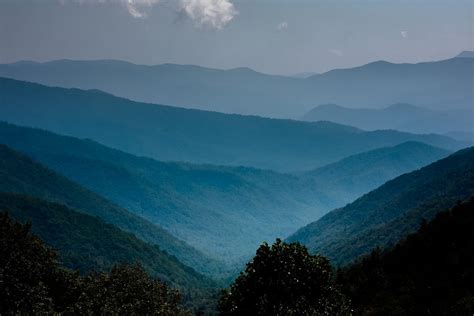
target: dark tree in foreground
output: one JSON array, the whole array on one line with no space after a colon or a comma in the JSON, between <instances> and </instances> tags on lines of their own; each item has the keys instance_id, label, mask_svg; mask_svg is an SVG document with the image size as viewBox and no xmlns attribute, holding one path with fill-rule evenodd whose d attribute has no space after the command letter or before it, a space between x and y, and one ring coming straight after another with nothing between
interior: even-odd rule
<instances>
[{"instance_id":1,"label":"dark tree in foreground","mask_svg":"<svg viewBox=\"0 0 474 316\"><path fill-rule=\"evenodd\" d=\"M83 280L82 294L75 307L75 311L82 313L100 315L112 314L117 315L186 315L188 314L179 307L180 297L178 292L170 289L163 283L158 280L150 278L140 265L133 266L124 264L116 266L108 273L96 273L86 276Z\"/></svg>"},{"instance_id":2,"label":"dark tree in foreground","mask_svg":"<svg viewBox=\"0 0 474 316\"><path fill-rule=\"evenodd\" d=\"M474 315L474 199L455 206L451 211L439 213L434 220L428 223L423 223L418 231L400 242L393 248L385 251L375 250L355 264L341 269L338 273L338 281L342 286L345 294L351 298L355 315Z\"/></svg>"},{"instance_id":3,"label":"dark tree in foreground","mask_svg":"<svg viewBox=\"0 0 474 316\"><path fill-rule=\"evenodd\" d=\"M305 247L297 243L287 244L278 239L271 247L265 243L258 249L255 257L247 266L228 291L223 293L219 303L219 309L222 315L348 315L348 304L333 282L333 274L328 260L321 256L311 256Z\"/></svg>"},{"instance_id":4,"label":"dark tree in foreground","mask_svg":"<svg viewBox=\"0 0 474 316\"><path fill-rule=\"evenodd\" d=\"M68 300L68 295L73 295L75 274L61 270L57 262L57 256L55 252L44 245L40 239L30 233L30 225L22 225L11 220L8 215L1 213L0 219L0 314L29 314L50 313L62 308Z\"/></svg>"},{"instance_id":5,"label":"dark tree in foreground","mask_svg":"<svg viewBox=\"0 0 474 316\"><path fill-rule=\"evenodd\" d=\"M30 232L30 225L23 225L11 220L7 214L1 212L0 217L0 315L13 315L56 314L65 313L69 314L152 315L185 315L189 314L179 306L180 297L178 293L168 288L163 282L149 277L141 266L120 265L116 266L108 273L93 273L86 276L81 276L77 273L62 268L58 263L56 252L45 246L41 240Z\"/></svg>"}]
</instances>

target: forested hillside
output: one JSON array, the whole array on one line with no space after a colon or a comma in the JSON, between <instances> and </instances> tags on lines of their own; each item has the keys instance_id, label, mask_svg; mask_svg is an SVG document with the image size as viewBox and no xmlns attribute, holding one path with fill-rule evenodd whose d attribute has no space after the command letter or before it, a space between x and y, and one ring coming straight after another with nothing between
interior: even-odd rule
<instances>
[{"instance_id":1,"label":"forested hillside","mask_svg":"<svg viewBox=\"0 0 474 316\"><path fill-rule=\"evenodd\" d=\"M43 128L60 134L92 139L110 147L164 161L178 161L252 167L282 171L301 171L314 169L352 155L379 148L392 146L409 141L417 141L445 149L456 150L466 145L444 136L434 135L418 135L395 131L380 131L366 132L352 127L326 122L313 123L288 120L280 120L249 116L232 115L133 102L97 91L86 91L74 89L53 88L9 79L0 78L0 117L5 121L16 124Z\"/></svg>"},{"instance_id":2,"label":"forested hillside","mask_svg":"<svg viewBox=\"0 0 474 316\"><path fill-rule=\"evenodd\" d=\"M148 275L140 264L118 264L108 271L91 272L86 275L81 275L62 266L58 260L58 256L55 250L45 244L39 237L32 233L30 224L23 225L12 219L5 213L0 213L0 243L1 247L0 268L2 279L0 283L0 314L80 314L98 315L107 314L143 314L184 316L190 315L190 311L182 307L180 294L162 281ZM60 231L62 227L55 227Z\"/></svg>"},{"instance_id":3,"label":"forested hillside","mask_svg":"<svg viewBox=\"0 0 474 316\"><path fill-rule=\"evenodd\" d=\"M387 181L405 173L413 171L449 155L449 151L424 144L415 142L407 142L396 146L377 149L348 157L339 161L306 173L303 176L314 181L316 186L327 195L330 199L338 201L339 205L344 205L353 201L364 194L375 189Z\"/></svg>"},{"instance_id":4,"label":"forested hillside","mask_svg":"<svg viewBox=\"0 0 474 316\"><path fill-rule=\"evenodd\" d=\"M449 211L440 212L430 223L423 222L418 231L400 242L392 249L384 251L376 250L356 263L338 272L338 280L344 292L351 298L353 307L356 315L365 315L369 313L373 315L401 314L416 315L470 315L474 310L474 198L464 203L460 203Z\"/></svg>"},{"instance_id":5,"label":"forested hillside","mask_svg":"<svg viewBox=\"0 0 474 316\"><path fill-rule=\"evenodd\" d=\"M430 220L440 211L452 205L457 201L466 199L474 193L474 147L460 151L416 171L399 176L344 207L330 212L317 221L301 229L288 239L292 241L299 241L308 246L309 250L328 256L334 264L346 264L358 257L370 251L377 246L385 247L393 244L408 234L414 232L424 219Z\"/></svg>"},{"instance_id":6,"label":"forested hillside","mask_svg":"<svg viewBox=\"0 0 474 316\"><path fill-rule=\"evenodd\" d=\"M39 236L48 245L58 251L61 264L67 268L80 271L83 273L106 271L110 270L114 265L125 263L131 264L140 263L149 274L156 277L182 292L186 301L191 304L200 305L210 298L217 284L196 272L191 268L180 263L176 258L161 250L158 246L149 244L137 238L132 234L124 232L113 225L107 224L98 218L77 212L60 204L52 203L26 196L6 193L0 193L0 211L6 212L13 218L23 223L31 223L32 232Z\"/></svg>"},{"instance_id":7,"label":"forested hillside","mask_svg":"<svg viewBox=\"0 0 474 316\"><path fill-rule=\"evenodd\" d=\"M55 173L21 154L10 149L4 145L0 145L0 192L23 194L62 204L83 213L98 217L108 223L116 226L127 232L135 234L138 238L158 246L176 256L185 263L200 271L211 271L218 274L220 265L218 261L212 260L183 242L177 239L163 229L125 210L94 193Z\"/></svg>"},{"instance_id":8,"label":"forested hillside","mask_svg":"<svg viewBox=\"0 0 474 316\"><path fill-rule=\"evenodd\" d=\"M225 167L164 162L138 157L105 147L93 141L61 136L41 130L20 127L0 123L0 141L26 154L59 173L96 192L132 212L164 227L170 232L194 246L214 256L232 261L249 256L262 240L271 240L276 236L287 236L298 228L324 215L326 211L341 206L396 176L423 166L447 155L447 151L419 143L406 143L392 148L380 149L346 159L322 169L299 175L291 175L243 167Z\"/></svg>"}]
</instances>

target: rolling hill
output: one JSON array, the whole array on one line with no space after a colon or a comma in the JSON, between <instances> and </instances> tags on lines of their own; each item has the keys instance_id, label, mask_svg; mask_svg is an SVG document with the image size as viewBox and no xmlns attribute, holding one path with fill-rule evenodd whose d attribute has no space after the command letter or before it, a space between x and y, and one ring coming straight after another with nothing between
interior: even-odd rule
<instances>
[{"instance_id":1,"label":"rolling hill","mask_svg":"<svg viewBox=\"0 0 474 316\"><path fill-rule=\"evenodd\" d=\"M425 144L413 142L407 142L396 146L377 149L348 157L339 161L306 173L303 176L314 181L316 186L326 193L326 196L342 205L349 203L366 193L375 189L387 181L405 173L413 171L445 157L449 155L449 151L429 146Z\"/></svg>"},{"instance_id":2,"label":"rolling hill","mask_svg":"<svg viewBox=\"0 0 474 316\"><path fill-rule=\"evenodd\" d=\"M379 149L351 157L329 166L307 173L293 175L242 167L228 167L182 163L162 162L147 158L139 157L105 147L93 141L61 136L45 131L0 123L0 143L4 143L76 182L142 217L165 228L174 235L212 256L233 261L251 254L263 240L271 240L277 236L287 236L298 228L322 216L328 210L341 206L396 176L421 167L448 155L447 151L420 143L406 143L390 148Z\"/></svg>"},{"instance_id":3,"label":"rolling hill","mask_svg":"<svg viewBox=\"0 0 474 316\"><path fill-rule=\"evenodd\" d=\"M22 194L42 199L47 201L64 205L79 212L100 218L107 223L115 225L124 231L135 234L138 238L155 245L168 252L197 270L214 274L218 274L223 266L218 261L211 259L172 235L160 227L149 222L112 203L93 192L86 189L46 168L27 157L3 145L0 145L0 192Z\"/></svg>"},{"instance_id":4,"label":"rolling hill","mask_svg":"<svg viewBox=\"0 0 474 316\"><path fill-rule=\"evenodd\" d=\"M396 104L382 109L354 108L347 108L332 104L317 106L301 118L306 121L328 121L353 126L365 130L392 129L409 132L418 133L449 133L453 131L464 132L474 132L473 120L474 116L474 108L461 110L432 110L419 107L408 104Z\"/></svg>"},{"instance_id":5,"label":"rolling hill","mask_svg":"<svg viewBox=\"0 0 474 316\"><path fill-rule=\"evenodd\" d=\"M212 69L190 65L167 64L152 66L137 65L121 61L109 60L85 61L59 60L45 63L25 62L0 65L0 76L67 88L98 89L119 96L137 101L164 104L230 113L258 115L279 118L297 118L318 104L336 103L354 107L367 106L373 108L383 105L399 103L412 103L422 106L447 109L472 107L473 93L472 58L453 58L448 60L412 64L396 64L380 61L354 68L334 70L306 78L300 78L266 75L247 68L239 68L227 70Z\"/></svg>"},{"instance_id":6,"label":"rolling hill","mask_svg":"<svg viewBox=\"0 0 474 316\"><path fill-rule=\"evenodd\" d=\"M280 171L298 171L314 169L352 155L378 148L392 146L408 141L422 142L437 147L453 150L466 146L445 136L433 135L418 135L394 131L380 131L366 132L352 127L326 122L313 123L288 120L267 119L253 116L230 115L134 102L109 95L99 91L85 91L74 89L53 88L9 79L0 79L0 119L16 124L43 128L58 133L83 138L91 138L107 146L125 151L137 155L149 157L164 161L181 161L222 165L243 166Z\"/></svg>"},{"instance_id":7,"label":"rolling hill","mask_svg":"<svg viewBox=\"0 0 474 316\"><path fill-rule=\"evenodd\" d=\"M474 58L474 51L465 51L461 52L458 56L457 54L456 58Z\"/></svg>"},{"instance_id":8,"label":"rolling hill","mask_svg":"<svg viewBox=\"0 0 474 316\"><path fill-rule=\"evenodd\" d=\"M161 250L158 246L149 244L137 238L133 234L127 233L112 225L106 223L99 218L75 211L63 205L49 202L43 200L22 195L7 193L0 193L0 208L2 212L6 212L15 219L23 223L30 222L32 226L32 231L39 236L50 246L58 250L62 264L69 269L78 270L83 273L94 271L104 271L110 269L114 264L123 263L132 263L140 262L147 271L154 276L182 290L187 290L217 286L212 281L199 274L191 268L182 264L176 258Z\"/></svg>"},{"instance_id":9,"label":"rolling hill","mask_svg":"<svg viewBox=\"0 0 474 316\"><path fill-rule=\"evenodd\" d=\"M453 205L457 200L462 201L474 194L474 147L457 152L445 158L431 164L419 170L399 176L344 207L330 212L317 221L302 228L290 237L289 241L298 241L308 246L311 251L320 253L329 257L335 264L346 264L358 257L368 252L377 246L385 247L393 244L408 234L415 231L423 219L430 220L440 211Z\"/></svg>"},{"instance_id":10,"label":"rolling hill","mask_svg":"<svg viewBox=\"0 0 474 316\"><path fill-rule=\"evenodd\" d=\"M394 248L383 251L376 250L362 260L338 272L340 285L351 299L353 308L356 315L362 315L368 313L379 315L391 314L395 311L399 314L407 314L426 315L434 311L439 315L467 315L473 312L472 298L474 293L474 255L474 199L459 203L450 210L439 213L431 222L422 224L419 230L398 243Z\"/></svg>"}]
</instances>

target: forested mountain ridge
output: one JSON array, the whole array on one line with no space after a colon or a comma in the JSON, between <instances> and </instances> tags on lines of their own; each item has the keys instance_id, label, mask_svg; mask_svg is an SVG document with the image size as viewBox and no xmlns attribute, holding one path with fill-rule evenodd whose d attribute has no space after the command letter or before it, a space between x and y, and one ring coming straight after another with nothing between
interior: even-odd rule
<instances>
[{"instance_id":1,"label":"forested mountain ridge","mask_svg":"<svg viewBox=\"0 0 474 316\"><path fill-rule=\"evenodd\" d=\"M189 65L166 64L153 66L138 65L116 60L77 61L71 60L59 60L45 63L25 62L0 65L0 76L66 88L99 89L115 95L138 101L188 107L230 113L248 114L284 118L298 118L317 104L335 103L355 107L362 105L374 108L386 104L409 102L423 106L449 109L472 106L472 58L453 58L447 60L409 64L397 64L379 61L348 69L338 69L306 78L296 78L262 74L247 68L221 70Z\"/></svg>"},{"instance_id":2,"label":"forested mountain ridge","mask_svg":"<svg viewBox=\"0 0 474 316\"><path fill-rule=\"evenodd\" d=\"M326 122L313 123L288 120L279 120L248 116L232 115L133 102L96 91L83 91L75 89L54 88L8 79L0 78L0 118L11 123L42 128L58 133L83 138L93 139L107 146L125 151L137 155L149 157L164 161L181 161L222 165L245 166L282 171L300 171L314 169L352 155L382 147L392 146L408 141L417 141L445 149L456 150L466 145L444 136L436 135L418 135L393 131L381 131L365 132L352 127Z\"/></svg>"},{"instance_id":3,"label":"forested mountain ridge","mask_svg":"<svg viewBox=\"0 0 474 316\"><path fill-rule=\"evenodd\" d=\"M64 205L80 212L100 218L106 222L114 225L127 232L133 233L139 238L152 244L156 245L174 255L184 262L198 270L217 273L221 267L218 261L211 259L172 235L163 229L143 219L112 203L93 192L86 189L46 168L20 153L12 150L4 145L0 145L0 192L23 194Z\"/></svg>"},{"instance_id":4,"label":"forested mountain ridge","mask_svg":"<svg viewBox=\"0 0 474 316\"><path fill-rule=\"evenodd\" d=\"M453 132L473 132L472 117L474 113L474 109L472 106L464 109L434 110L408 104L394 104L384 108L370 109L372 108L348 108L333 104L317 106L303 116L302 119L306 121L328 121L353 126L365 130L390 129L415 133L439 133L441 134ZM470 142L474 142L473 138Z\"/></svg>"},{"instance_id":5,"label":"forested mountain ridge","mask_svg":"<svg viewBox=\"0 0 474 316\"><path fill-rule=\"evenodd\" d=\"M399 242L393 248L384 250L377 249L359 261L339 271L338 278L343 290L351 299L355 315L364 315L368 312L377 315L385 315L391 313L425 315L429 314L444 315L470 315L474 310L473 300L474 290L474 221L474 197L462 203L458 203L452 209L437 214L433 220L428 223L424 222L416 233L410 235Z\"/></svg>"},{"instance_id":6,"label":"forested mountain ridge","mask_svg":"<svg viewBox=\"0 0 474 316\"><path fill-rule=\"evenodd\" d=\"M340 206L396 176L421 167L447 155L447 151L419 143L405 143L392 148L379 149L342 160L338 163L309 173L291 175L249 168L162 162L148 158L138 157L106 147L92 141L57 135L50 132L0 123L0 143L4 143L134 213L158 224L195 247L213 256L231 261L248 256L264 240L270 240L277 236L287 236L298 228L322 216L326 211Z\"/></svg>"},{"instance_id":7,"label":"forested mountain ridge","mask_svg":"<svg viewBox=\"0 0 474 316\"><path fill-rule=\"evenodd\" d=\"M388 147L377 149L348 157L339 161L303 174L304 177L312 179L316 182L316 186L323 188L327 196L338 201L340 205L344 205L353 201L364 194L373 190L382 185L387 181L405 173L410 172L434 162L447 156L452 152L446 150L430 146L422 143L414 142L407 142L392 147Z\"/></svg>"},{"instance_id":8,"label":"forested mountain ridge","mask_svg":"<svg viewBox=\"0 0 474 316\"><path fill-rule=\"evenodd\" d=\"M452 205L459 200L463 200L474 194L474 147L457 152L445 158L431 164L419 170L408 173L389 181L377 189L372 191L344 207L330 212L317 221L300 229L288 239L292 241L299 241L308 246L311 251L317 252L329 257L336 264L346 264L369 251L377 246L383 247L395 243L408 234L415 231L419 224L424 219L430 220L440 211Z\"/></svg>"},{"instance_id":9,"label":"forested mountain ridge","mask_svg":"<svg viewBox=\"0 0 474 316\"><path fill-rule=\"evenodd\" d=\"M201 288L215 288L217 285L194 270L178 261L175 257L168 254L155 245L149 244L137 238L132 234L124 232L115 226L106 223L97 217L77 212L65 206L26 196L9 193L0 193L0 212L6 212L13 218L23 223L31 222L32 226L32 231L43 239L50 246L59 251L61 263L66 267L73 270L78 270L82 273L97 271L108 271L114 264L125 263L133 264L139 263L152 275L183 291Z\"/></svg>"},{"instance_id":10,"label":"forested mountain ridge","mask_svg":"<svg viewBox=\"0 0 474 316\"><path fill-rule=\"evenodd\" d=\"M31 231L31 223L23 224L14 219L7 213L0 213L0 243L1 247L0 268L2 279L0 286L0 314L46 314L50 315L75 314L101 315L106 314L132 314L190 316L190 310L184 310L179 292L154 276L150 276L141 264L116 263L109 271L92 271L82 275L63 266L56 250L45 244L43 240ZM53 225L55 231L51 235L60 235L64 233L72 233L73 237L66 236L66 245L77 237L88 240L88 236L81 236L82 232L95 228L102 229L101 225L89 227L71 227L67 218L62 218L55 208L55 224L64 224L65 227ZM6 202L10 208L11 203L19 202L14 206L23 206L26 202L30 208L32 201L37 208L40 201L16 195L10 195ZM199 302L197 307L187 300L187 306L206 311L206 301ZM101 240L91 248L113 245L113 241ZM105 228L106 234L116 236L110 226ZM78 217L87 222L87 216L82 215ZM46 208L54 207L50 202ZM133 238L128 238L128 242L133 242ZM97 218L88 217L93 220Z\"/></svg>"}]
</instances>

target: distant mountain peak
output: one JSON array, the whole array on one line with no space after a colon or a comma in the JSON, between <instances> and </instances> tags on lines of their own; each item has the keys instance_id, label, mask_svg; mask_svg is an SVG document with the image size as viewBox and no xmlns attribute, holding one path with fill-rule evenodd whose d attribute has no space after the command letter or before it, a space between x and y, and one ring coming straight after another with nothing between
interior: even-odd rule
<instances>
[{"instance_id":1,"label":"distant mountain peak","mask_svg":"<svg viewBox=\"0 0 474 316\"><path fill-rule=\"evenodd\" d=\"M247 73L251 73L253 74L258 73L258 72L248 67L236 67L238 68L233 68L226 71L230 72Z\"/></svg>"},{"instance_id":2,"label":"distant mountain peak","mask_svg":"<svg viewBox=\"0 0 474 316\"><path fill-rule=\"evenodd\" d=\"M393 109L400 110L426 110L416 105L415 105L407 103L395 103L397 104L393 104L385 108L387 110L395 110Z\"/></svg>"},{"instance_id":3,"label":"distant mountain peak","mask_svg":"<svg viewBox=\"0 0 474 316\"><path fill-rule=\"evenodd\" d=\"M455 57L457 58L474 58L474 51L464 51L462 52Z\"/></svg>"}]
</instances>

